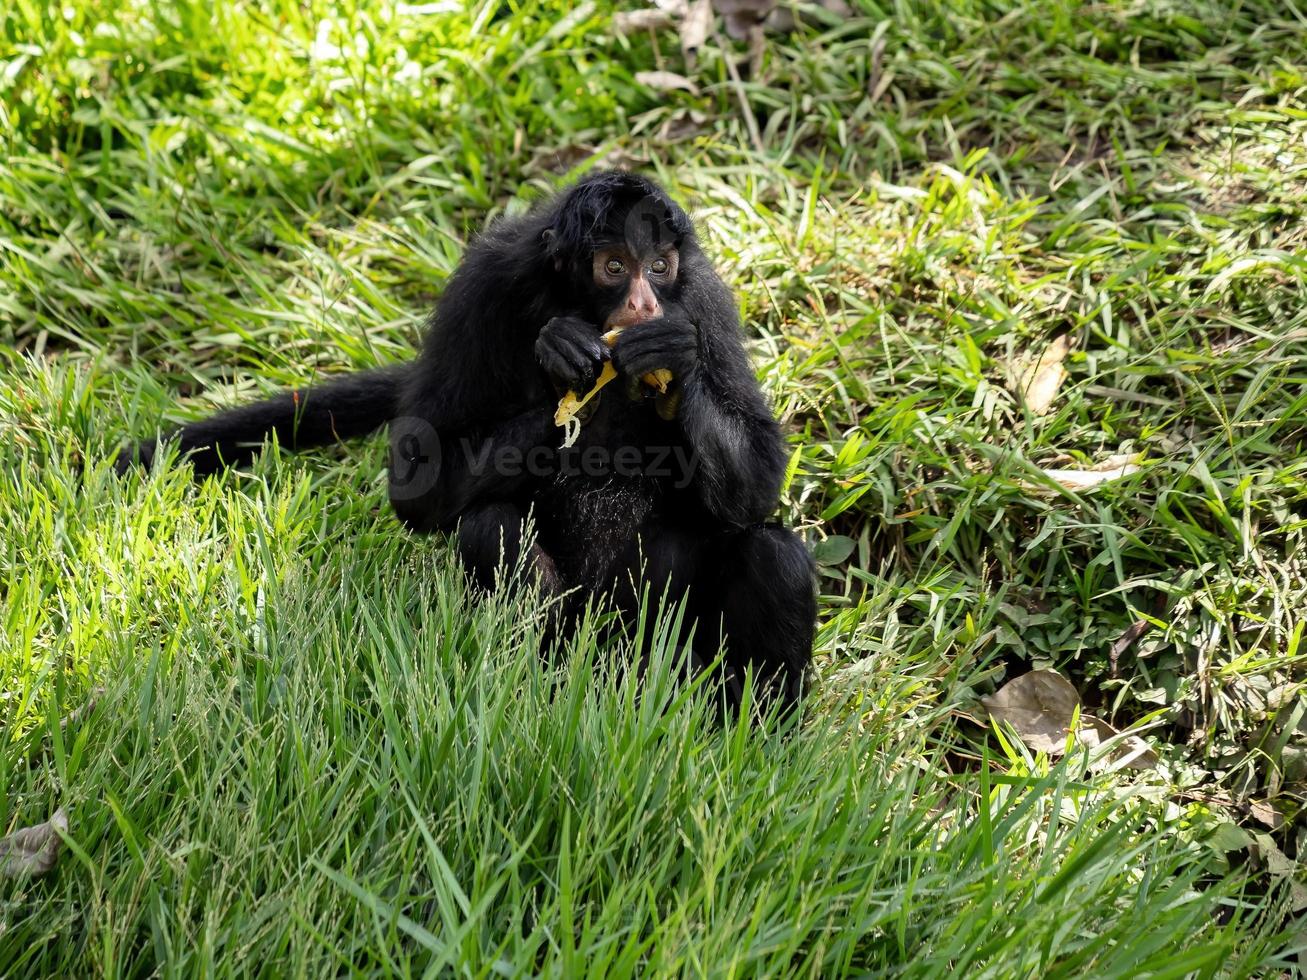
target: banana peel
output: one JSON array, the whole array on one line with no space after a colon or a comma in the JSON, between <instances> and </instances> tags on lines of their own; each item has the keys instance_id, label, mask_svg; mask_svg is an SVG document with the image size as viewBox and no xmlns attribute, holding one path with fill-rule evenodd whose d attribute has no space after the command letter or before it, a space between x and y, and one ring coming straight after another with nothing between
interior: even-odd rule
<instances>
[{"instance_id":1,"label":"banana peel","mask_svg":"<svg viewBox=\"0 0 1307 980\"><path fill-rule=\"evenodd\" d=\"M605 362L593 387L582 396L569 389L560 400L554 418L554 425L564 427L563 449L572 446L579 438L581 423L578 417L581 409L618 375L610 360ZM641 376L642 383L656 390L664 396L673 377L670 371L662 368ZM620 328L608 332L601 338L611 349L621 332Z\"/></svg>"}]
</instances>

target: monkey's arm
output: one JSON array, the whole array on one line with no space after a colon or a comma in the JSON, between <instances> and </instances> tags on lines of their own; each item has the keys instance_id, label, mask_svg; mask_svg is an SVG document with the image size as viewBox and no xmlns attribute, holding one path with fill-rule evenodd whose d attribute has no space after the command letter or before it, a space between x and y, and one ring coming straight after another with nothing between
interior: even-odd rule
<instances>
[{"instance_id":1,"label":"monkey's arm","mask_svg":"<svg viewBox=\"0 0 1307 980\"><path fill-rule=\"evenodd\" d=\"M776 509L786 461L779 428L765 404L746 360L742 366L730 363L735 358L705 358L702 368L684 380L678 419L696 465L691 481L707 511L720 520L738 527L766 520Z\"/></svg>"},{"instance_id":2,"label":"monkey's arm","mask_svg":"<svg viewBox=\"0 0 1307 980\"><path fill-rule=\"evenodd\" d=\"M479 504L509 501L521 495L529 474L523 462L513 463L512 452L523 454L550 441L555 394L540 374L534 347L536 332L527 327L549 319L521 294L511 273L529 260L513 254L521 242L491 232L471 246L446 289L427 333L417 368L402 391L396 417L390 427L390 498L397 517L411 528L423 532L452 530L464 513Z\"/></svg>"},{"instance_id":3,"label":"monkey's arm","mask_svg":"<svg viewBox=\"0 0 1307 980\"><path fill-rule=\"evenodd\" d=\"M548 406L540 405L493 424L439 430L418 416L403 415L390 425L390 499L397 516L414 531L452 530L465 511L478 504L509 501L521 494L531 476L532 469L548 462L534 458L540 453L556 452L550 445L554 428Z\"/></svg>"},{"instance_id":4,"label":"monkey's arm","mask_svg":"<svg viewBox=\"0 0 1307 980\"><path fill-rule=\"evenodd\" d=\"M676 421L693 455L691 483L702 504L716 520L741 527L768 519L777 506L786 459L779 428L764 399L740 339L738 320L732 295L709 268L695 269L679 302L665 317L626 330L618 340L614 357L619 370L631 377L658 368L669 369L679 385L680 403Z\"/></svg>"}]
</instances>

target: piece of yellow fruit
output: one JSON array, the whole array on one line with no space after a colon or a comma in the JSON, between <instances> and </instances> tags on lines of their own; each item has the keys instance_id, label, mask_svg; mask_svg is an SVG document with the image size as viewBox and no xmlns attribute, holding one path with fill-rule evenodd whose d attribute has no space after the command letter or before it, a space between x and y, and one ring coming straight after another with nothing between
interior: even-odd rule
<instances>
[{"instance_id":1,"label":"piece of yellow fruit","mask_svg":"<svg viewBox=\"0 0 1307 980\"><path fill-rule=\"evenodd\" d=\"M575 444L580 432L580 422L577 417L582 408L605 386L618 375L610 360L605 362L594 385L584 396L578 396L576 392L568 390L560 400L554 416L555 425L565 427L563 445L565 449ZM673 377L670 371L662 368L642 376L641 381L650 387L657 389L660 394L665 394ZM607 346L613 347L621 331L619 327L604 334L602 338Z\"/></svg>"},{"instance_id":2,"label":"piece of yellow fruit","mask_svg":"<svg viewBox=\"0 0 1307 980\"><path fill-rule=\"evenodd\" d=\"M554 418L555 424L561 426L573 421L582 408L605 386L617 377L617 372L610 361L605 361L594 385L584 396L578 396L576 392L569 390L560 400Z\"/></svg>"}]
</instances>

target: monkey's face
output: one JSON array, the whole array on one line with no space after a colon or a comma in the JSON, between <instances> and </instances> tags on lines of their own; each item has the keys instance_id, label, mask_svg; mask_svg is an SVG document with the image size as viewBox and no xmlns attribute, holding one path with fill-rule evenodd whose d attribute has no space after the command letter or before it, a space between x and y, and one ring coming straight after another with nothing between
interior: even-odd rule
<instances>
[{"instance_id":1,"label":"monkey's face","mask_svg":"<svg viewBox=\"0 0 1307 980\"><path fill-rule=\"evenodd\" d=\"M604 330L621 329L661 316L663 311L663 300L672 290L676 282L679 266L679 254L674 244L636 243L629 241L602 247L594 252L592 260L592 280L604 318Z\"/></svg>"}]
</instances>

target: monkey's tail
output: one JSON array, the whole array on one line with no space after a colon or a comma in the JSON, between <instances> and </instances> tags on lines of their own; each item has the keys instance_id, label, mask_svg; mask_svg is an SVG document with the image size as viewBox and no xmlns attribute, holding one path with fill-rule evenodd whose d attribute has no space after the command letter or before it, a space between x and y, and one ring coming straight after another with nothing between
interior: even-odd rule
<instances>
[{"instance_id":1,"label":"monkey's tail","mask_svg":"<svg viewBox=\"0 0 1307 980\"><path fill-rule=\"evenodd\" d=\"M150 466L160 444L176 443L181 454L190 460L198 476L250 461L273 433L281 446L294 450L314 447L369 434L395 417L401 387L416 367L415 361L347 375L315 386L283 392L268 400L220 412L167 433L156 440L143 441L121 451L115 465L120 474L136 464Z\"/></svg>"}]
</instances>

